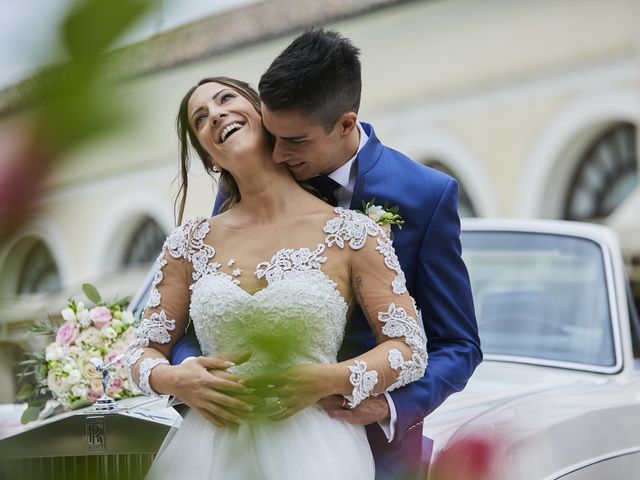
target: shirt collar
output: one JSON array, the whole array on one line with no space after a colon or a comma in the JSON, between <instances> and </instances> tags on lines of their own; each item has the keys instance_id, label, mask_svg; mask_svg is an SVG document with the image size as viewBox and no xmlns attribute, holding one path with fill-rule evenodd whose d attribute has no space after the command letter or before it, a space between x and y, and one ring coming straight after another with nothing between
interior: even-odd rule
<instances>
[{"instance_id":1,"label":"shirt collar","mask_svg":"<svg viewBox=\"0 0 640 480\"><path fill-rule=\"evenodd\" d=\"M353 157L340 167L329 174L328 177L335 181L344 188L348 188L351 178L357 174L355 161L359 152L363 148L367 141L368 137L358 120L357 125L360 139L358 148Z\"/></svg>"}]
</instances>

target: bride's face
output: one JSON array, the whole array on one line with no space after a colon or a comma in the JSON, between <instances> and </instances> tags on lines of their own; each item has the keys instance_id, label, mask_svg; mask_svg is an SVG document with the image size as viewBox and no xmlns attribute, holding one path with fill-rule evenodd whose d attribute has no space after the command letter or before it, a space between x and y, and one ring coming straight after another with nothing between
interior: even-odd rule
<instances>
[{"instance_id":1,"label":"bride's face","mask_svg":"<svg viewBox=\"0 0 640 480\"><path fill-rule=\"evenodd\" d=\"M187 108L189 123L199 142L216 166L232 173L238 169L239 160L248 158L248 154L255 153L260 149L270 149L267 136L262 125L261 117L250 101L233 89L225 85L211 82L199 86L190 97Z\"/></svg>"}]
</instances>

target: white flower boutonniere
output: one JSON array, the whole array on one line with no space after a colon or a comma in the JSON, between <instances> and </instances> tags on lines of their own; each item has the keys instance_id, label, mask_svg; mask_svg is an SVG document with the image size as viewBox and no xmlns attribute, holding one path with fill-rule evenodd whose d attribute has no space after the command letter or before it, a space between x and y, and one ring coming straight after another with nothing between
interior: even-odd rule
<instances>
[{"instance_id":1,"label":"white flower boutonniere","mask_svg":"<svg viewBox=\"0 0 640 480\"><path fill-rule=\"evenodd\" d=\"M399 213L399 206L389 207L387 202L383 205L385 206L375 205L376 199L372 198L368 203L362 202L362 206L364 214L381 225L388 235L391 235L391 226L396 225L401 230L404 221Z\"/></svg>"}]
</instances>

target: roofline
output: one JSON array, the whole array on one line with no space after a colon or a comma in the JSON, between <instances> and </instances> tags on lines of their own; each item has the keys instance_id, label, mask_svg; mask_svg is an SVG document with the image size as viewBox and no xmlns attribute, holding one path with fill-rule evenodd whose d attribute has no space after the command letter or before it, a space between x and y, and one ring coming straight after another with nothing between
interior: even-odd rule
<instances>
[{"instance_id":1,"label":"roofline","mask_svg":"<svg viewBox=\"0 0 640 480\"><path fill-rule=\"evenodd\" d=\"M301 31L313 25L319 25L360 15L406 3L412 3L418 0L344 0L326 3L315 0L267 0L221 12L162 33L107 54L105 71L117 81L129 79L197 62L268 40L281 37ZM43 94L47 76L61 72L63 64L59 64L44 69L17 83L0 90L0 118L28 108L39 100ZM204 37L210 37L212 42L194 41Z\"/></svg>"}]
</instances>

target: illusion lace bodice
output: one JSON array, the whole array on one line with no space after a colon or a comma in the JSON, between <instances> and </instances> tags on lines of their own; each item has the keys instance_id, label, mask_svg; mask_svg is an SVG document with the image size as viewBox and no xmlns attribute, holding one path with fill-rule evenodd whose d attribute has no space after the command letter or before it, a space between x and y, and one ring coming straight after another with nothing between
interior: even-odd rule
<instances>
[{"instance_id":1,"label":"illusion lace bodice","mask_svg":"<svg viewBox=\"0 0 640 480\"><path fill-rule=\"evenodd\" d=\"M342 338L346 321L347 305L336 289L335 283L320 271L311 269L303 271L290 271L270 280L267 287L250 295L225 274L203 276L192 287L190 313L202 351L206 355L227 352L238 352L251 351L252 355L249 361L234 368L237 373L257 373L265 369L276 367L284 367L300 363L335 363Z\"/></svg>"},{"instance_id":2,"label":"illusion lace bodice","mask_svg":"<svg viewBox=\"0 0 640 480\"><path fill-rule=\"evenodd\" d=\"M359 302L379 342L378 347L349 361L347 373L352 387L350 404L354 406L368 396L399 387L422 377L427 364L426 341L423 328L416 320L415 302L407 293L404 277L390 239L381 227L362 213L336 208L331 217L315 227L293 225L286 233L269 231L261 237L231 232L217 237L211 233L211 220L199 219L180 226L168 237L159 259L150 297L134 341L128 350L126 364L135 383L146 393L155 394L149 384L149 375L156 365L167 362L171 347L183 333L191 319L204 354L252 352L251 360L234 368L239 373L257 373L269 369L278 369L301 363L334 363L342 341L350 304ZM316 247L278 248L268 261L270 241L288 238L293 245L316 245ZM258 259L253 268L246 257Z\"/></svg>"}]
</instances>

